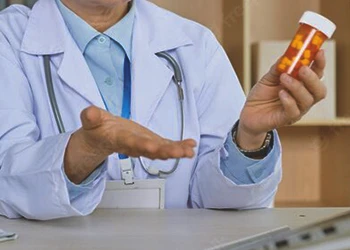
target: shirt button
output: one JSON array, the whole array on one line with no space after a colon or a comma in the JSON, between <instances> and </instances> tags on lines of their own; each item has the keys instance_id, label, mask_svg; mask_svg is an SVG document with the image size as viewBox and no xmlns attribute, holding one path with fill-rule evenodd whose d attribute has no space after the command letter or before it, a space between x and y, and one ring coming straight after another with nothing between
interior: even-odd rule
<instances>
[{"instance_id":1,"label":"shirt button","mask_svg":"<svg viewBox=\"0 0 350 250\"><path fill-rule=\"evenodd\" d=\"M107 39L105 37L101 36L98 38L98 42L101 44L104 44L105 43Z\"/></svg>"},{"instance_id":2,"label":"shirt button","mask_svg":"<svg viewBox=\"0 0 350 250\"><path fill-rule=\"evenodd\" d=\"M113 84L111 77L107 77L104 82L106 82L104 83L110 86Z\"/></svg>"}]
</instances>

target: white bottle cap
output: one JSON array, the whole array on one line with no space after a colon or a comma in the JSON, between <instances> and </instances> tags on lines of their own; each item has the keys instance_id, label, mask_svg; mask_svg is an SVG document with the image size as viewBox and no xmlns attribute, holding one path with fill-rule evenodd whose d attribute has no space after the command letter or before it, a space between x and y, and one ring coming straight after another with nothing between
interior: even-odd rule
<instances>
[{"instance_id":1,"label":"white bottle cap","mask_svg":"<svg viewBox=\"0 0 350 250\"><path fill-rule=\"evenodd\" d=\"M315 28L323 33L329 38L331 38L333 35L336 29L336 26L333 22L321 15L311 11L306 11L303 15L300 20L300 24L301 23L307 24Z\"/></svg>"}]
</instances>

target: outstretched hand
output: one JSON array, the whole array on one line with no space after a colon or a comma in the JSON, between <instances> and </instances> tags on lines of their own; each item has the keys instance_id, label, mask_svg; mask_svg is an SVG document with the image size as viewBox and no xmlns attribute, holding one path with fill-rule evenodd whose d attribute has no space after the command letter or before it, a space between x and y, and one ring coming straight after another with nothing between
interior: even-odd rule
<instances>
[{"instance_id":1,"label":"outstretched hand","mask_svg":"<svg viewBox=\"0 0 350 250\"><path fill-rule=\"evenodd\" d=\"M114 153L118 153L133 157L144 157L152 159L159 159L164 160L172 158L190 158L194 156L194 148L196 144L195 140L189 139L182 141L174 141L166 139L158 135L146 128L132 121L115 116L104 110L92 106L84 110L81 114L82 127L72 135L67 147L65 155L65 173L73 183L80 183L88 176L110 155Z\"/></svg>"},{"instance_id":2,"label":"outstretched hand","mask_svg":"<svg viewBox=\"0 0 350 250\"><path fill-rule=\"evenodd\" d=\"M98 151L103 154L107 154L118 153L127 155L131 157L137 157L141 156L153 159L160 159L165 160L171 158L176 158L193 157L194 153L193 149L196 145L195 141L190 139L182 141L173 141L163 138L146 128L132 121L111 115L109 112L95 107L90 107L82 112L81 117L82 122L83 140L87 147L91 148L91 151Z\"/></svg>"}]
</instances>

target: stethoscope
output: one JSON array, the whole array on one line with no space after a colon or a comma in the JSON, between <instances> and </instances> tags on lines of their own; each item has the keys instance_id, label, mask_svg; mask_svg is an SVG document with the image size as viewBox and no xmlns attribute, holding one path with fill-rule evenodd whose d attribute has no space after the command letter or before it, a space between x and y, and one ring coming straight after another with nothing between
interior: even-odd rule
<instances>
[{"instance_id":1,"label":"stethoscope","mask_svg":"<svg viewBox=\"0 0 350 250\"><path fill-rule=\"evenodd\" d=\"M44 55L44 65L46 84L51 106L56 122L60 134L61 134L66 132L60 111L58 106L54 89L53 85L52 74L50 64L50 55ZM166 60L170 64L173 69L174 73L173 79L178 91L178 95L181 113L181 140L184 140L184 108L183 104L184 98L184 94L182 86L182 80L183 82L182 73L179 65L177 62L172 56L165 52L160 52L155 55ZM161 178L165 178L174 173L178 167L180 159L176 159L173 167L168 171L159 170L159 169L153 166L149 166L147 167L142 157L138 157L140 164L146 173L152 176L156 176Z\"/></svg>"}]
</instances>

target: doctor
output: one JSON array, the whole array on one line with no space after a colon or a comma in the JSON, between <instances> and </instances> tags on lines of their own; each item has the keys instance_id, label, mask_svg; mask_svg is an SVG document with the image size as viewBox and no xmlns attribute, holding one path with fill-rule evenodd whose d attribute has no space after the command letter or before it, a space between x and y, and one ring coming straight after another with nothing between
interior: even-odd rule
<instances>
[{"instance_id":1,"label":"doctor","mask_svg":"<svg viewBox=\"0 0 350 250\"><path fill-rule=\"evenodd\" d=\"M144 156L146 163L165 171L171 169L176 158L182 158L177 169L166 181L166 208L229 208L246 209L267 207L272 204L281 176L281 147L275 129L296 122L316 103L325 97L326 89L320 80L325 66L324 52L320 52L312 68L301 68L300 81L277 73L274 66L255 86L246 100L236 75L222 47L208 29L160 8L145 0L39 0L32 10L20 5L10 6L0 14L0 214L10 218L23 217L42 220L64 217L86 215L92 212L100 202L107 180L121 180L119 160L121 154L133 157ZM184 136L187 140L179 141L181 128L177 89L173 81L174 72L166 60L157 57L155 53L164 51L175 58L182 70L184 95ZM66 133L59 133L46 86L47 80L43 56L48 56L56 98ZM139 162L135 160L134 171L137 179L155 178L144 171Z\"/></svg>"}]
</instances>

